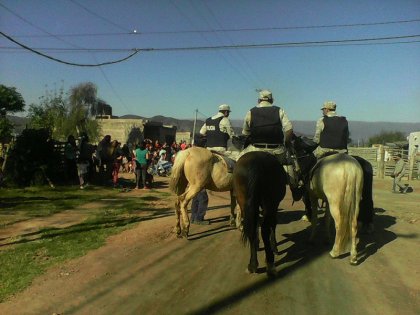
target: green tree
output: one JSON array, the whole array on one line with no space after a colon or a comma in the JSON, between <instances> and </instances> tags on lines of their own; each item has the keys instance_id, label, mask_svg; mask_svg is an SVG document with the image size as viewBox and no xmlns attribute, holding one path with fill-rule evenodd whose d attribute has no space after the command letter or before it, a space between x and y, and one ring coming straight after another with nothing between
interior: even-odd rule
<instances>
[{"instance_id":1,"label":"green tree","mask_svg":"<svg viewBox=\"0 0 420 315\"><path fill-rule=\"evenodd\" d=\"M25 102L22 96L19 92L17 92L15 87L7 87L3 85L0 84L0 116L1 116L5 117L7 113L14 113L18 112L23 111L23 110L25 106Z\"/></svg>"},{"instance_id":2,"label":"green tree","mask_svg":"<svg viewBox=\"0 0 420 315\"><path fill-rule=\"evenodd\" d=\"M9 87L0 84L0 142L8 142L12 134L13 130L13 125L6 117L6 113L14 113L18 112L23 111L25 106L25 102L21 94L13 87Z\"/></svg>"},{"instance_id":3,"label":"green tree","mask_svg":"<svg viewBox=\"0 0 420 315\"><path fill-rule=\"evenodd\" d=\"M62 87L59 91L47 91L44 96L40 97L40 104L31 104L29 110L30 126L35 129L48 128L52 133L53 138L59 140L65 140L69 134L77 137L82 132L86 132L91 140L98 140L100 131L98 122L92 119L91 111L97 102L96 93L97 95L97 87L92 83L83 83L71 88L67 97Z\"/></svg>"},{"instance_id":4,"label":"green tree","mask_svg":"<svg viewBox=\"0 0 420 315\"><path fill-rule=\"evenodd\" d=\"M69 104L69 113L68 122L77 129L77 133L86 132L91 140L98 140L100 131L98 122L96 120L92 119L98 102L97 95L97 86L90 82L85 82L73 87L70 89Z\"/></svg>"},{"instance_id":5,"label":"green tree","mask_svg":"<svg viewBox=\"0 0 420 315\"><path fill-rule=\"evenodd\" d=\"M66 129L65 125L68 114L68 106L63 87L58 91L47 91L45 95L40 97L40 104L30 104L28 112L28 117L30 120L29 126L34 129L41 129L46 128L50 130L54 139L62 139L66 137Z\"/></svg>"},{"instance_id":6,"label":"green tree","mask_svg":"<svg viewBox=\"0 0 420 315\"><path fill-rule=\"evenodd\" d=\"M373 136L369 138L368 142L370 146L374 144L382 144L395 142L404 141L406 140L406 137L404 133L397 131L393 131L389 132L385 131L381 131L378 135Z\"/></svg>"}]
</instances>

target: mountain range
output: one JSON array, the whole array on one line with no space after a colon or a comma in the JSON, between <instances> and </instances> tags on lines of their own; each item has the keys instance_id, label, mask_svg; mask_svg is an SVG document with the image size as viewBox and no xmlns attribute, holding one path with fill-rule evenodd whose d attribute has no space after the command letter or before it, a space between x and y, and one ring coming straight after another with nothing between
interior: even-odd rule
<instances>
[{"instance_id":1,"label":"mountain range","mask_svg":"<svg viewBox=\"0 0 420 315\"><path fill-rule=\"evenodd\" d=\"M420 131L420 122L416 123L383 122L349 121L350 136L353 142L353 143L363 145L371 137L379 134L384 131L387 132L394 132L396 131L401 132L408 136L411 132ZM148 118L132 115L125 115L118 118L141 118L163 123L165 125L170 125L177 126L177 131L193 131L194 121L191 119L178 119L162 116L155 116ZM294 131L298 134L312 137L315 131L316 121L292 121ZM232 125L234 128L236 133L240 135L242 128L243 120L231 120ZM205 121L202 120L197 120L196 125L196 131L197 133Z\"/></svg>"},{"instance_id":2,"label":"mountain range","mask_svg":"<svg viewBox=\"0 0 420 315\"><path fill-rule=\"evenodd\" d=\"M363 145L371 137L377 135L382 132L394 132L396 131L401 132L408 136L411 132L420 131L420 122L416 123L384 122L349 121L350 136L354 144L358 144ZM159 115L148 118L136 115L125 115L114 118L127 119L146 119L150 121L159 122L165 125L169 125L176 126L178 131L187 131L192 132L194 127L194 119L178 119ZM294 131L298 134L312 137L315 130L316 121L292 121ZM26 118L15 116L7 116L15 126L15 132L19 134L26 126L28 119ZM241 133L243 121L241 120L231 120L232 126L234 127L235 133L239 134ZM198 133L200 128L204 124L204 120L197 120L196 125L196 133Z\"/></svg>"}]
</instances>

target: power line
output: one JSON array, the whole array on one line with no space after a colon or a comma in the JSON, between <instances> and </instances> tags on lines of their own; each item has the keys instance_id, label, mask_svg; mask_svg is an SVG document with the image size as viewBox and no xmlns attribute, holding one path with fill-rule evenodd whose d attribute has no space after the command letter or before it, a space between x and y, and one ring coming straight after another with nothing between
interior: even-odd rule
<instances>
[{"instance_id":1,"label":"power line","mask_svg":"<svg viewBox=\"0 0 420 315\"><path fill-rule=\"evenodd\" d=\"M71 2L80 7L92 15L106 22L111 24L120 29L124 31L131 31L127 28L117 24L110 20L100 15L93 11L81 4L74 0L70 0Z\"/></svg>"},{"instance_id":2,"label":"power line","mask_svg":"<svg viewBox=\"0 0 420 315\"><path fill-rule=\"evenodd\" d=\"M84 64L69 62L59 59L50 56L40 52L25 45L18 42L11 37L0 31L0 34L21 47L34 53L46 58L60 63L74 66L85 67L95 67L113 64L122 62L132 57L140 51L136 49L135 48L133 53L128 56L124 58L112 61L94 64Z\"/></svg>"},{"instance_id":3,"label":"power line","mask_svg":"<svg viewBox=\"0 0 420 315\"><path fill-rule=\"evenodd\" d=\"M196 33L242 32L265 31L290 30L311 29L334 28L364 27L371 26L398 24L415 23L420 22L420 19L412 19L410 20L405 20L391 21L367 23L343 24L319 25L304 26L276 27L245 28L235 28L203 30L191 30L169 31L151 31L129 30L118 25L115 25L121 29L123 28L125 32L101 33L75 33L69 34L33 35L13 35L18 38L29 37L33 38L42 37L58 36L63 37L83 37L106 36L116 36L129 35L133 36L138 35L181 34ZM107 22L114 24L112 21L107 20Z\"/></svg>"},{"instance_id":4,"label":"power line","mask_svg":"<svg viewBox=\"0 0 420 315\"><path fill-rule=\"evenodd\" d=\"M417 43L419 40L390 42L384 43L378 43L378 41L384 41L419 38L420 34L416 34L412 35L393 36L385 37L376 37L372 38L350 39L330 40L316 41L288 42L252 44L222 45L210 46L167 47L159 48L35 48L38 50L45 50L67 52L126 52L135 50L137 52L181 51L209 50L228 49L260 48L270 48L293 47L301 47L322 46L333 45L337 46L342 45L347 45L359 43L364 43L364 45L398 44L405 43ZM25 46L2 32L0 34L4 36L13 42L27 49L30 47ZM12 49L12 47L0 47L0 49ZM368 42L374 42L372 43L366 43Z\"/></svg>"}]
</instances>

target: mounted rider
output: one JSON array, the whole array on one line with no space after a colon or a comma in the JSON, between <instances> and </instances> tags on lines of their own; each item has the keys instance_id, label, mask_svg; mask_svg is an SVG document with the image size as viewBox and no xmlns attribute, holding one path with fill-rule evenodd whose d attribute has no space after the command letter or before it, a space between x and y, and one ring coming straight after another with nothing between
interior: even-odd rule
<instances>
[{"instance_id":1,"label":"mounted rider","mask_svg":"<svg viewBox=\"0 0 420 315\"><path fill-rule=\"evenodd\" d=\"M257 151L264 151L275 155L282 165L287 165L287 171L289 175L289 184L294 187L298 186L297 179L296 168L288 157L288 153L286 147L289 145L293 135L293 127L284 110L277 106L273 105L274 100L271 91L262 89L259 93L258 104L247 112L244 121L242 134L248 137L249 145L241 152L239 157L248 152Z\"/></svg>"},{"instance_id":2,"label":"mounted rider","mask_svg":"<svg viewBox=\"0 0 420 315\"><path fill-rule=\"evenodd\" d=\"M333 101L326 101L321 109L323 112L323 116L317 121L315 133L313 139L318 145L314 152L314 154L318 159L327 153L332 152L343 153L347 153L347 146L349 135L348 120L343 116L338 116L336 112L336 103Z\"/></svg>"},{"instance_id":3,"label":"mounted rider","mask_svg":"<svg viewBox=\"0 0 420 315\"><path fill-rule=\"evenodd\" d=\"M234 131L230 121L228 117L231 111L230 106L226 104L221 104L218 108L218 113L211 117L207 118L204 124L200 130L200 135L206 138L205 143L206 148L212 151L219 153L224 156L231 159L233 158L233 152L228 150L228 140L234 136ZM227 163L232 164L228 162L228 160Z\"/></svg>"}]
</instances>

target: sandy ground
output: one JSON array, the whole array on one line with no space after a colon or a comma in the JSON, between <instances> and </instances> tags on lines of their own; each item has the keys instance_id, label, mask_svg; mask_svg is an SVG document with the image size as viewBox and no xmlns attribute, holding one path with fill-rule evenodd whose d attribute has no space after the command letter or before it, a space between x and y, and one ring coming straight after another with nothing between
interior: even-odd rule
<instances>
[{"instance_id":1,"label":"sandy ground","mask_svg":"<svg viewBox=\"0 0 420 315\"><path fill-rule=\"evenodd\" d=\"M308 244L309 224L299 220L303 213L303 203L292 204L289 193L281 204L282 209L278 214L277 238L281 254L275 257L278 275L273 281L266 277L263 251L259 252L260 274L248 275L245 271L249 258L249 250L240 241L240 232L228 226L228 193L211 193L207 218L211 220L210 226L192 226L189 239L177 239L172 231L175 220L172 211L162 210L169 215L139 223L134 228L109 238L106 245L81 257L51 269L45 274L36 279L30 287L0 305L0 314L253 314L420 314L420 244L419 240L420 224L420 182L411 182L415 192L406 195L394 194L390 191L391 183L390 179L374 181L374 200L377 212L375 219L375 232L371 235L362 235L359 243L361 262L358 266L350 266L348 256L333 260L328 255L329 247L322 243L323 235L319 234L319 242L314 246ZM131 196L144 192L132 191L126 195ZM173 209L172 200L167 200L169 207Z\"/></svg>"}]
</instances>

